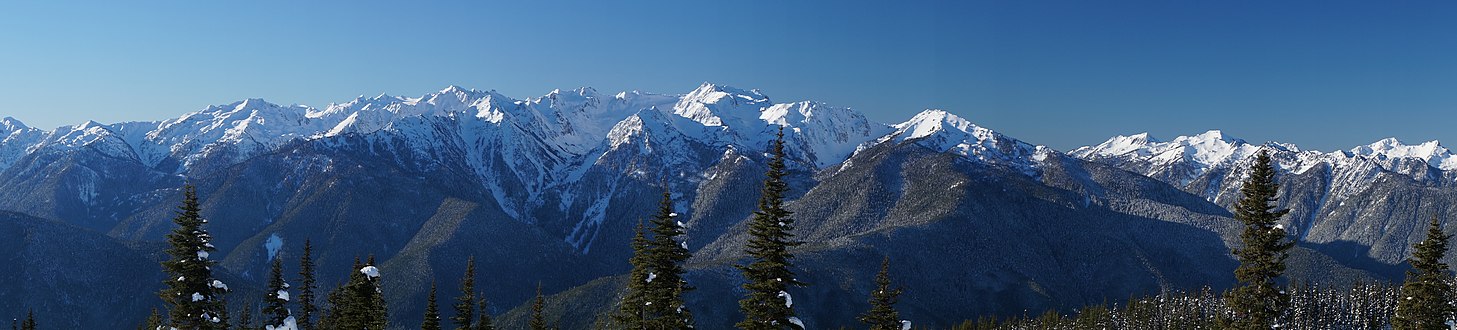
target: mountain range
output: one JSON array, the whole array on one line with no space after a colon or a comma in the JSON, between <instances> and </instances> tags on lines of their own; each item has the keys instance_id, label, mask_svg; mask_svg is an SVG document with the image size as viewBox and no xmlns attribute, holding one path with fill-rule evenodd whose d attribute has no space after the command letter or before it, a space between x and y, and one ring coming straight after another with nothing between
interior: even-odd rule
<instances>
[{"instance_id":1,"label":"mountain range","mask_svg":"<svg viewBox=\"0 0 1457 330\"><path fill-rule=\"evenodd\" d=\"M942 110L925 110L897 124L874 123L853 109L812 102L776 103L761 92L706 83L685 94L600 93L590 88L553 91L543 96L523 99L453 86L418 97L366 96L320 108L276 105L257 98L210 107L169 120L107 124L90 122L48 130L28 127L14 118L0 119L0 206L10 239L0 243L22 268L0 288L0 312L18 316L27 308L65 328L133 327L159 301L161 248L184 184L196 185L224 274L243 289L261 283L272 258L296 261L305 239L313 243L324 289L343 281L355 258L372 255L381 260L389 306L397 328L418 324L429 281L453 288L470 256L479 264L479 281L504 325L525 320L522 307L539 283L548 294L551 313L565 328L587 328L616 301L627 269L633 226L651 214L663 189L669 191L687 229L687 245L694 253L688 278L698 289L687 296L702 328L725 328L735 320L745 221L754 209L774 132L784 131L798 236L809 243L797 249L797 272L811 285L793 293L804 321L814 328L853 326L881 257L891 257L895 281L906 286L903 315L919 324L944 326L981 315L1023 315L1175 289L1230 286L1235 263L1229 253L1241 225L1229 214L1252 154L1268 150L1278 162L1282 206L1293 210L1282 222L1299 243L1291 262L1291 279L1331 283L1399 279L1405 258L1427 218L1453 214L1457 159L1436 141L1410 146L1391 139L1338 152L1309 151L1284 143L1252 144L1215 131L1163 141L1144 134L1117 137L1065 153L1001 134ZM105 260L108 271L69 274L83 260ZM76 308L104 318L63 318Z\"/></svg>"}]
</instances>

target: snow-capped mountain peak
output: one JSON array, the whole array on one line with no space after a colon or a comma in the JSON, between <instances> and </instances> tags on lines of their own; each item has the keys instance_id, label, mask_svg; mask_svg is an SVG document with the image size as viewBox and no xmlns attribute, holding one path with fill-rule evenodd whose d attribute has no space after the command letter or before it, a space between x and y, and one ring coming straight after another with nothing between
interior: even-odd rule
<instances>
[{"instance_id":1,"label":"snow-capped mountain peak","mask_svg":"<svg viewBox=\"0 0 1457 330\"><path fill-rule=\"evenodd\" d=\"M894 126L900 132L909 134L901 136L899 140L917 139L927 137L942 131L950 129L954 132L988 135L992 131L983 129L960 117L943 110L931 109L920 112L908 121Z\"/></svg>"},{"instance_id":2,"label":"snow-capped mountain peak","mask_svg":"<svg viewBox=\"0 0 1457 330\"><path fill-rule=\"evenodd\" d=\"M673 114L694 120L708 126L731 126L757 125L750 120L757 121L760 111L773 104L769 98L756 90L747 91L727 86L716 85L711 83L704 83L698 88L682 97L673 107Z\"/></svg>"},{"instance_id":3,"label":"snow-capped mountain peak","mask_svg":"<svg viewBox=\"0 0 1457 330\"><path fill-rule=\"evenodd\" d=\"M464 94L474 92L476 91L473 89L469 89L461 87L457 85L451 84L434 94L440 95L457 94Z\"/></svg>"},{"instance_id":4,"label":"snow-capped mountain peak","mask_svg":"<svg viewBox=\"0 0 1457 330\"><path fill-rule=\"evenodd\" d=\"M1153 137L1149 133L1146 132L1137 134L1125 136L1116 136L1096 146L1078 148L1071 153L1075 155L1094 154L1105 156L1111 156L1122 155L1130 153L1141 153L1140 156L1147 156L1148 146L1152 144L1164 142Z\"/></svg>"},{"instance_id":5,"label":"snow-capped mountain peak","mask_svg":"<svg viewBox=\"0 0 1457 330\"><path fill-rule=\"evenodd\" d=\"M1453 157L1452 153L1438 141L1434 140L1415 145L1406 145L1395 138L1391 137L1380 140L1368 145L1355 147L1349 150L1350 154L1368 157L1381 161L1392 159L1413 158L1424 160L1430 165L1443 170L1450 170L1457 169L1457 157Z\"/></svg>"},{"instance_id":6,"label":"snow-capped mountain peak","mask_svg":"<svg viewBox=\"0 0 1457 330\"><path fill-rule=\"evenodd\" d=\"M0 118L0 134L8 134L16 131L29 129L30 127L26 125L22 122L12 117L8 117Z\"/></svg>"},{"instance_id":7,"label":"snow-capped mountain peak","mask_svg":"<svg viewBox=\"0 0 1457 330\"><path fill-rule=\"evenodd\" d=\"M232 161L240 161L295 140L308 140L387 131L414 139L436 139L436 124L454 122L471 135L459 137L470 146L494 139L508 139L510 146L550 153L539 160L519 160L552 172L593 150L608 150L629 142L647 142L634 136L654 133L658 144L682 141L704 146L749 149L764 148L777 128L784 127L790 155L812 167L825 168L842 162L858 150L877 142L914 140L943 152L950 150L977 158L1008 160L1032 154L1033 147L972 124L965 119L941 110L927 110L906 123L889 125L871 122L855 110L810 101L776 104L760 91L706 83L685 94L674 95L628 92L605 95L592 88L557 89L537 98L514 99L489 90L469 89L454 85L415 98L382 94L372 97L362 95L345 103L332 103L321 109L298 105L283 106L255 98L209 107L170 120L105 125L94 123L66 127L67 132L115 136L125 144L119 150L133 150L144 166L155 166L170 158L181 162L176 171L187 171L192 161L221 151ZM0 121L0 129L14 130L25 126L15 119ZM482 129L488 130L494 137L482 141ZM655 145L651 149L668 150L675 146ZM26 142L27 148L41 142ZM420 151L437 147L421 146Z\"/></svg>"},{"instance_id":8,"label":"snow-capped mountain peak","mask_svg":"<svg viewBox=\"0 0 1457 330\"><path fill-rule=\"evenodd\" d=\"M1037 172L1035 162L1044 157L1038 155L1039 149L1051 150L1044 148L1040 148L976 125L963 118L942 110L932 109L920 112L909 120L892 126L895 130L875 142L882 143L889 141L900 142L913 142L940 152L952 152L987 163L1009 166L1020 170L1027 175L1035 176ZM870 145L862 145L862 150Z\"/></svg>"},{"instance_id":9,"label":"snow-capped mountain peak","mask_svg":"<svg viewBox=\"0 0 1457 330\"><path fill-rule=\"evenodd\" d=\"M1261 146L1249 144L1243 139L1229 137L1219 130L1210 130L1200 134L1189 136L1181 136L1166 142L1155 138L1146 133L1124 136L1116 136L1096 146L1082 147L1070 152L1073 156L1083 158L1118 158L1129 159L1146 158L1154 163L1167 164L1176 162L1189 161L1205 169L1216 165L1239 160L1259 150Z\"/></svg>"}]
</instances>

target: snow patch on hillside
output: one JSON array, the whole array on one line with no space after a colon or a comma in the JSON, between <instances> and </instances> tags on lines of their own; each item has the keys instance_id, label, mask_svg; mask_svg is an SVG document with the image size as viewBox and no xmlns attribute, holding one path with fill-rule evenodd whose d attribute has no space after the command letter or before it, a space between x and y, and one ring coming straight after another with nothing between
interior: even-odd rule
<instances>
[{"instance_id":1,"label":"snow patch on hillside","mask_svg":"<svg viewBox=\"0 0 1457 330\"><path fill-rule=\"evenodd\" d=\"M265 249L267 250L268 256L268 260L272 260L277 256L283 245L283 241L281 237L276 233L272 233L267 239L264 244Z\"/></svg>"}]
</instances>

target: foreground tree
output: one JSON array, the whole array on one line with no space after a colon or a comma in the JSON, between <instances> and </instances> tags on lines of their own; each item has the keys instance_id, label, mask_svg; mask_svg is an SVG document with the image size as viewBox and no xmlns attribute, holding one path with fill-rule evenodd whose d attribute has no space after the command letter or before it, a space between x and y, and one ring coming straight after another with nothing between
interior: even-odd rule
<instances>
[{"instance_id":1,"label":"foreground tree","mask_svg":"<svg viewBox=\"0 0 1457 330\"><path fill-rule=\"evenodd\" d=\"M436 300L436 284L432 282L428 296L427 303L421 327L422 330L440 330L441 326L440 321L441 321Z\"/></svg>"},{"instance_id":2,"label":"foreground tree","mask_svg":"<svg viewBox=\"0 0 1457 330\"><path fill-rule=\"evenodd\" d=\"M792 298L786 290L791 286L804 286L795 277L790 269L793 256L787 249L803 244L793 238L794 220L790 217L792 213L784 208L784 201L788 186L785 181L784 140L782 127L771 149L772 154L758 207L748 225L750 236L745 253L754 260L748 265L738 266L747 282L742 286L748 293L739 303L745 319L737 323L737 327L748 330L769 329L802 329L803 325L795 315L792 305Z\"/></svg>"},{"instance_id":3,"label":"foreground tree","mask_svg":"<svg viewBox=\"0 0 1457 330\"><path fill-rule=\"evenodd\" d=\"M288 292L289 284L283 279L282 264L281 258L275 258L272 263L267 291L265 297L265 305L262 313L262 317L266 326L271 326L275 328L282 328L285 324L290 322L291 312L287 307L287 304L291 298Z\"/></svg>"},{"instance_id":4,"label":"foreground tree","mask_svg":"<svg viewBox=\"0 0 1457 330\"><path fill-rule=\"evenodd\" d=\"M253 313L252 311L254 308L253 304L245 304L239 315L239 319L237 321L236 328L242 330L254 330L258 328L253 319Z\"/></svg>"},{"instance_id":5,"label":"foreground tree","mask_svg":"<svg viewBox=\"0 0 1457 330\"><path fill-rule=\"evenodd\" d=\"M21 323L21 330L37 330L37 324L35 320L33 310L29 310L27 314L26 320Z\"/></svg>"},{"instance_id":6,"label":"foreground tree","mask_svg":"<svg viewBox=\"0 0 1457 330\"><path fill-rule=\"evenodd\" d=\"M892 288L888 272L889 258L887 257L882 261L882 266L875 280L877 288L873 291L869 300L872 308L859 317L860 321L867 324L871 330L900 330L903 326L898 312L894 307L902 290L898 288Z\"/></svg>"},{"instance_id":7,"label":"foreground tree","mask_svg":"<svg viewBox=\"0 0 1457 330\"><path fill-rule=\"evenodd\" d=\"M161 326L162 326L163 322L162 316L157 308L152 308L151 313L148 317L144 322L144 329L151 330L155 330Z\"/></svg>"},{"instance_id":8,"label":"foreground tree","mask_svg":"<svg viewBox=\"0 0 1457 330\"><path fill-rule=\"evenodd\" d=\"M311 254L311 244L310 240L305 240L302 255L300 259L299 282L300 283L298 301L300 312L299 317L296 319L298 327L303 330L310 330L314 329L314 318L318 308L314 303L316 298L315 291L317 287L315 279L315 266Z\"/></svg>"},{"instance_id":9,"label":"foreground tree","mask_svg":"<svg viewBox=\"0 0 1457 330\"><path fill-rule=\"evenodd\" d=\"M687 329L693 327L693 316L687 308L682 294L693 289L683 277L685 270L683 265L692 256L683 241L684 229L682 223L677 220L678 214L674 211L671 193L665 189L662 194L659 210L652 220L652 237L647 246L647 261L650 272L647 284L648 293L647 318L646 322L649 327L655 329Z\"/></svg>"},{"instance_id":10,"label":"foreground tree","mask_svg":"<svg viewBox=\"0 0 1457 330\"><path fill-rule=\"evenodd\" d=\"M649 242L645 235L645 229L643 223L639 222L635 230L635 235L631 241L631 245L634 252L629 262L632 266L626 288L626 292L619 303L618 311L612 317L615 323L612 327L623 329L647 329L647 309L649 292L648 287L650 269L649 258Z\"/></svg>"},{"instance_id":11,"label":"foreground tree","mask_svg":"<svg viewBox=\"0 0 1457 330\"><path fill-rule=\"evenodd\" d=\"M350 329L383 330L387 325L388 317L383 298L379 270L374 264L372 256L370 261L362 265L358 264L356 259L355 271L351 273L350 281L330 293L331 308L319 325L322 329Z\"/></svg>"},{"instance_id":12,"label":"foreground tree","mask_svg":"<svg viewBox=\"0 0 1457 330\"><path fill-rule=\"evenodd\" d=\"M541 290L541 284L538 283L536 294L532 307L532 313L529 322L529 326L531 330L549 330L545 320L544 314L545 300Z\"/></svg>"},{"instance_id":13,"label":"foreground tree","mask_svg":"<svg viewBox=\"0 0 1457 330\"><path fill-rule=\"evenodd\" d=\"M1235 205L1235 218L1242 221L1246 227L1240 236L1242 246L1233 251L1240 263L1234 274L1241 285L1229 292L1226 297L1228 312L1220 318L1218 323L1221 328L1236 329L1272 329L1275 320L1289 303L1289 296L1280 289L1274 281L1284 273L1287 250L1294 245L1286 240L1286 232L1277 223L1289 210L1276 209L1279 186L1275 180L1275 169L1267 152L1262 151L1256 156L1248 177L1240 191L1244 197Z\"/></svg>"},{"instance_id":14,"label":"foreground tree","mask_svg":"<svg viewBox=\"0 0 1457 330\"><path fill-rule=\"evenodd\" d=\"M200 207L194 187L188 184L184 189L184 199L173 221L178 227L166 236L170 247L167 252L172 258L161 263L168 276L164 283L167 287L158 294L170 307L170 326L180 329L215 329L221 320L218 316L222 308L221 295L227 292L227 286L213 277L211 269L217 262L207 258L215 249L211 243L211 236L202 226L208 222L200 215Z\"/></svg>"},{"instance_id":15,"label":"foreground tree","mask_svg":"<svg viewBox=\"0 0 1457 330\"><path fill-rule=\"evenodd\" d=\"M468 258L465 272L460 283L460 295L456 298L457 302L454 306L455 310L455 316L450 319L456 324L456 330L467 330L472 329L475 318L475 308L476 302L474 285L475 279L475 266L473 256Z\"/></svg>"},{"instance_id":16,"label":"foreground tree","mask_svg":"<svg viewBox=\"0 0 1457 330\"><path fill-rule=\"evenodd\" d=\"M1426 238L1415 245L1413 254L1409 261L1413 268L1407 272L1405 281L1401 288L1395 315L1392 320L1393 329L1401 330L1434 329L1448 329L1447 323L1451 318L1454 311L1452 287L1449 281L1447 264L1441 262L1448 248L1448 242L1451 236L1444 233L1437 217L1434 215L1429 225Z\"/></svg>"}]
</instances>

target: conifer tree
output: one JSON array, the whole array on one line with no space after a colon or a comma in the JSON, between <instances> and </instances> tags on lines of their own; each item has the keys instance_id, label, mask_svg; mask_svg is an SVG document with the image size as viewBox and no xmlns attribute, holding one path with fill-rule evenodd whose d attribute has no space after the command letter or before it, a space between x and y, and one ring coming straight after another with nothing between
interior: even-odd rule
<instances>
[{"instance_id":1,"label":"conifer tree","mask_svg":"<svg viewBox=\"0 0 1457 330\"><path fill-rule=\"evenodd\" d=\"M332 305L324 320L320 322L319 327L329 329L350 329L383 330L387 325L387 312L383 301L379 269L373 263L373 256L370 261L362 266L356 262L355 271L351 273L349 282L331 292L329 299Z\"/></svg>"},{"instance_id":2,"label":"conifer tree","mask_svg":"<svg viewBox=\"0 0 1457 330\"><path fill-rule=\"evenodd\" d=\"M456 324L456 330L470 330L474 321L476 300L474 287L475 277L475 269L474 260L473 256L468 258L465 272L460 283L460 295L456 298L457 302L455 305L455 316L450 319Z\"/></svg>"},{"instance_id":3,"label":"conifer tree","mask_svg":"<svg viewBox=\"0 0 1457 330\"><path fill-rule=\"evenodd\" d=\"M493 321L490 315L488 302L483 293L479 301L479 319L476 323L474 330L495 330Z\"/></svg>"},{"instance_id":4,"label":"conifer tree","mask_svg":"<svg viewBox=\"0 0 1457 330\"><path fill-rule=\"evenodd\" d=\"M326 300L329 308L316 325L317 328L324 329L337 329L347 316L352 316L358 313L353 310L358 309L357 304L354 299L345 288L351 283L353 283L360 274L357 271L364 267L359 258L356 256L350 269L355 271L351 273L348 282L340 284L328 293ZM358 323L352 319L349 323Z\"/></svg>"},{"instance_id":5,"label":"conifer tree","mask_svg":"<svg viewBox=\"0 0 1457 330\"><path fill-rule=\"evenodd\" d=\"M171 306L169 324L179 329L213 329L220 320L218 313L223 307L220 303L222 294L226 293L228 287L212 277L211 267L217 263L208 258L210 252L216 251L211 242L211 236L202 226L208 222L200 215L201 211L194 186L188 185L184 187L184 199L173 221L178 227L166 236L171 247L166 251L172 258L161 263L169 277L164 281L166 288L159 293L160 297Z\"/></svg>"},{"instance_id":6,"label":"conifer tree","mask_svg":"<svg viewBox=\"0 0 1457 330\"><path fill-rule=\"evenodd\" d=\"M375 260L375 256L371 254L367 259L366 267L359 272L366 274L367 279L373 291L368 300L367 306L367 310L373 321L378 323L379 328L387 326L388 319L387 306L384 296L380 271Z\"/></svg>"},{"instance_id":7,"label":"conifer tree","mask_svg":"<svg viewBox=\"0 0 1457 330\"><path fill-rule=\"evenodd\" d=\"M37 325L34 316L33 310L28 311L26 320L21 324L21 330L37 330Z\"/></svg>"},{"instance_id":8,"label":"conifer tree","mask_svg":"<svg viewBox=\"0 0 1457 330\"><path fill-rule=\"evenodd\" d=\"M872 291L870 299L871 309L860 316L860 321L867 324L871 330L900 330L902 326L898 311L894 307L903 289L891 288L891 283L888 271L889 260L887 256L883 261L882 266L875 279L877 287Z\"/></svg>"},{"instance_id":9,"label":"conifer tree","mask_svg":"<svg viewBox=\"0 0 1457 330\"><path fill-rule=\"evenodd\" d=\"M678 215L674 210L670 192L665 189L662 194L659 210L651 222L653 236L647 245L647 261L650 274L646 283L648 296L646 324L652 329L683 329L692 328L693 322L692 314L686 307L682 294L693 289L682 276L685 272L683 265L691 256L682 239L684 228L677 219Z\"/></svg>"},{"instance_id":10,"label":"conifer tree","mask_svg":"<svg viewBox=\"0 0 1457 330\"><path fill-rule=\"evenodd\" d=\"M549 330L544 317L545 300L541 290L541 284L538 283L536 294L532 307L532 312L529 324L530 330Z\"/></svg>"},{"instance_id":11,"label":"conifer tree","mask_svg":"<svg viewBox=\"0 0 1457 330\"><path fill-rule=\"evenodd\" d=\"M291 315L291 311L287 308L287 304L291 297L288 293L289 284L284 281L282 269L282 262L281 258L275 258L272 263L268 287L265 298L265 305L262 311L262 317L265 325L271 325L277 327L281 327Z\"/></svg>"},{"instance_id":12,"label":"conifer tree","mask_svg":"<svg viewBox=\"0 0 1457 330\"><path fill-rule=\"evenodd\" d=\"M300 309L299 317L296 320L298 327L302 330L314 330L314 318L318 308L314 303L316 298L314 289L317 289L315 278L315 270L314 261L311 255L311 242L305 239L302 255L300 259L299 284L300 282L298 301Z\"/></svg>"},{"instance_id":13,"label":"conifer tree","mask_svg":"<svg viewBox=\"0 0 1457 330\"><path fill-rule=\"evenodd\" d=\"M257 327L253 319L252 312L254 306L251 304L245 304L240 313L236 328L240 330L255 330Z\"/></svg>"},{"instance_id":14,"label":"conifer tree","mask_svg":"<svg viewBox=\"0 0 1457 330\"><path fill-rule=\"evenodd\" d=\"M754 260L750 264L737 266L742 272L747 283L743 284L748 296L739 301L745 319L735 325L745 330L800 328L792 306L792 299L786 290L791 286L804 286L795 277L790 269L793 256L787 249L803 244L793 238L794 220L790 217L791 212L784 208L784 199L789 187L784 179L785 172L783 127L781 127L773 146L761 198L749 224L750 237L746 247L746 254Z\"/></svg>"},{"instance_id":15,"label":"conifer tree","mask_svg":"<svg viewBox=\"0 0 1457 330\"><path fill-rule=\"evenodd\" d=\"M636 227L634 236L631 242L634 253L629 262L633 267L629 274L629 278L625 293L619 304L619 310L613 315L614 327L622 329L647 329L646 318L648 299L648 285L650 269L648 257L649 242L645 236L645 229L641 220Z\"/></svg>"},{"instance_id":16,"label":"conifer tree","mask_svg":"<svg viewBox=\"0 0 1457 330\"><path fill-rule=\"evenodd\" d=\"M424 316L421 327L422 330L441 330L440 317L436 300L436 284L432 281L427 300L427 303Z\"/></svg>"},{"instance_id":17,"label":"conifer tree","mask_svg":"<svg viewBox=\"0 0 1457 330\"><path fill-rule=\"evenodd\" d=\"M1240 236L1242 246L1233 251L1240 263L1235 272L1236 278L1241 284L1226 295L1228 312L1221 316L1218 322L1221 328L1234 329L1270 329L1275 319L1288 306L1289 296L1278 287L1274 281L1284 273L1287 250L1294 245L1286 240L1286 232L1276 224L1289 210L1276 209L1279 186L1275 179L1276 173L1268 152L1261 151L1255 158L1248 177L1240 191L1244 197L1235 205L1235 217L1246 225Z\"/></svg>"},{"instance_id":18,"label":"conifer tree","mask_svg":"<svg viewBox=\"0 0 1457 330\"><path fill-rule=\"evenodd\" d=\"M151 311L151 313L145 321L145 329L150 330L155 330L162 326L163 320L161 315L158 309L154 307Z\"/></svg>"},{"instance_id":19,"label":"conifer tree","mask_svg":"<svg viewBox=\"0 0 1457 330\"><path fill-rule=\"evenodd\" d=\"M1454 297L1448 274L1448 265L1441 261L1447 251L1450 235L1444 233L1437 217L1434 215L1430 222L1426 238L1415 245L1413 254L1409 261L1413 268L1407 272L1405 281L1401 288L1395 315L1392 320L1393 329L1402 330L1433 329L1448 329L1446 323L1451 320L1454 310L1452 303Z\"/></svg>"}]
</instances>

